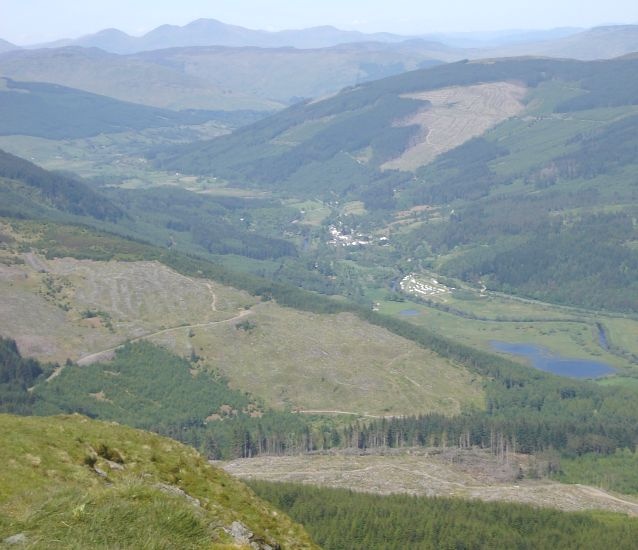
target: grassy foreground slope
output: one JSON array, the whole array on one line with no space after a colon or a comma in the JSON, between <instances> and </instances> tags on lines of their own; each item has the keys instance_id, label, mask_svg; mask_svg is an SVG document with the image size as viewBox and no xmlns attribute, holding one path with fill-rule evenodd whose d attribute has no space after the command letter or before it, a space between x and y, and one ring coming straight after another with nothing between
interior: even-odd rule
<instances>
[{"instance_id":1,"label":"grassy foreground slope","mask_svg":"<svg viewBox=\"0 0 638 550\"><path fill-rule=\"evenodd\" d=\"M26 541L20 547L38 548L317 548L301 528L256 498L250 490L221 471L212 467L194 450L169 439L110 423L97 422L78 416L39 418L24 418L2 415L0 421L2 471L0 475L0 539L6 543L17 539Z\"/></svg>"}]
</instances>

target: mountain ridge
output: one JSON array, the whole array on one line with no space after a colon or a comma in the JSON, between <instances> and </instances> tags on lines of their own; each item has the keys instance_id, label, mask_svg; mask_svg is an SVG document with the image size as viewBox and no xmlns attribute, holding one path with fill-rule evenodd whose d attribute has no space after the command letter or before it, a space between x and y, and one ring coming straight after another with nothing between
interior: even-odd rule
<instances>
[{"instance_id":1,"label":"mountain ridge","mask_svg":"<svg viewBox=\"0 0 638 550\"><path fill-rule=\"evenodd\" d=\"M105 96L59 85L39 82L21 82L6 78L0 78L0 135L28 135L53 139L90 137L103 133L110 133L189 124L201 124L215 117L212 113L204 111L175 111L126 102Z\"/></svg>"},{"instance_id":2,"label":"mountain ridge","mask_svg":"<svg viewBox=\"0 0 638 550\"><path fill-rule=\"evenodd\" d=\"M222 45L234 47L248 46L263 47L287 47L308 48L327 47L346 42L372 41L391 42L398 42L406 39L406 37L389 33L377 33L367 34L356 31L344 31L331 26L320 26L297 30L270 31L249 29L241 26L227 24L215 19L205 19L201 18L191 22L183 26L164 24L137 38L117 29L106 29L74 39L64 39L42 44L34 45L38 48L74 45L100 47L114 53L131 53L171 47Z\"/></svg>"},{"instance_id":3,"label":"mountain ridge","mask_svg":"<svg viewBox=\"0 0 638 550\"><path fill-rule=\"evenodd\" d=\"M413 35L402 35L385 32L367 33L350 30L342 30L330 25L277 31L256 30L224 23L218 20L201 18L182 26L167 24L162 25L140 36L133 36L114 28L105 29L73 39L63 39L45 43L25 46L29 49L66 47L70 46L97 47L113 53L128 54L178 47L216 46L243 47L315 49L362 42L375 42L389 44L418 40L438 43L442 46L454 50L462 57L498 57L524 55L548 55L554 57L573 57L586 60L615 57L638 50L636 35L638 26L633 24L603 25L590 28L564 27L539 30L508 30L489 32L464 32L448 33L432 32ZM10 43L10 49L18 48Z\"/></svg>"},{"instance_id":4,"label":"mountain ridge","mask_svg":"<svg viewBox=\"0 0 638 550\"><path fill-rule=\"evenodd\" d=\"M388 44L362 42L321 49L270 48L209 46L163 49L122 56L94 48L71 46L56 49L22 50L0 54L0 74L21 81L50 82L131 102L172 109L254 110L273 111L305 98L332 94L347 86L432 64L459 59L455 51L427 42Z\"/></svg>"},{"instance_id":5,"label":"mountain ridge","mask_svg":"<svg viewBox=\"0 0 638 550\"><path fill-rule=\"evenodd\" d=\"M585 60L608 59L619 57L638 51L638 25L609 25L590 28L578 33L555 40L536 42L503 48L495 48L490 52L496 57L507 55L536 55L553 57L570 58Z\"/></svg>"}]
</instances>

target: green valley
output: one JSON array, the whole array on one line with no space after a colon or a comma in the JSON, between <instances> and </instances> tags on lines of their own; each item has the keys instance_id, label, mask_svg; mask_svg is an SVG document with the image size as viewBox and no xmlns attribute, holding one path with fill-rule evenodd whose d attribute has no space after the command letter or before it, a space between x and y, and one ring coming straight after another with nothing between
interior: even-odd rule
<instances>
[{"instance_id":1,"label":"green valley","mask_svg":"<svg viewBox=\"0 0 638 550\"><path fill-rule=\"evenodd\" d=\"M0 54L0 408L5 472L0 474L0 544L30 547L255 548L484 548L631 548L637 530L638 354L638 63L636 55L592 61L531 57L484 58L508 40L472 50L437 45L422 38L361 43L361 35L324 28L310 30L314 41L339 36L358 42L312 49L215 46L188 33L222 28L228 40L301 39L297 31L254 31L203 20L184 27L164 26L140 38L113 29L45 49L17 49ZM613 32L555 29L545 46L524 42L519 47L576 48L591 57L581 40ZM180 46L161 50L136 49L148 39ZM248 482L272 507L216 466ZM82 46L82 41L106 45L123 55ZM629 43L633 29L618 28L618 42Z\"/></svg>"}]
</instances>

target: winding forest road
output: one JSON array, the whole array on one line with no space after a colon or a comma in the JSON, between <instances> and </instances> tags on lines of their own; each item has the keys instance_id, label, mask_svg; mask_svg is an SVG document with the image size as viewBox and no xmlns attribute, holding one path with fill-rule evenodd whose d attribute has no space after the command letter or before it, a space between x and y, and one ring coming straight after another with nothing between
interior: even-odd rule
<instances>
[{"instance_id":1,"label":"winding forest road","mask_svg":"<svg viewBox=\"0 0 638 550\"><path fill-rule=\"evenodd\" d=\"M86 355L78 359L76 363L80 366L86 366L98 361L108 359L110 355L127 344L136 342L153 337L180 330L187 330L196 328L200 328L218 325L232 323L255 313L251 310L242 310L238 315L225 320L183 325L163 329L140 336L127 340L116 346ZM47 378L47 382L58 376L65 366L61 365ZM216 312L214 300L212 306Z\"/></svg>"},{"instance_id":2,"label":"winding forest road","mask_svg":"<svg viewBox=\"0 0 638 550\"><path fill-rule=\"evenodd\" d=\"M99 360L100 356L113 352L122 347L128 343L134 343L149 338L184 329L190 329L206 327L222 324L231 323L254 313L252 310L244 310L237 315L231 318L219 321L214 321L202 323L183 325L164 329L130 339L123 343L111 348L97 352L84 356L77 361L77 365L85 366Z\"/></svg>"}]
</instances>

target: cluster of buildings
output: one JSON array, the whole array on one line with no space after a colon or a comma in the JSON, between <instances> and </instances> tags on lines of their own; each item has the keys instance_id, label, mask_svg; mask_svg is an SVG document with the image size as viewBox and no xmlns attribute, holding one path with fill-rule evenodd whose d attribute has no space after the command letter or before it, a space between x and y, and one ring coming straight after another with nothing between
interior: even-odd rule
<instances>
[{"instance_id":1,"label":"cluster of buildings","mask_svg":"<svg viewBox=\"0 0 638 550\"><path fill-rule=\"evenodd\" d=\"M352 246L363 246L371 244L375 241L370 236L359 233L352 233L347 230L340 229L333 225L329 226L329 232L331 239L326 243L335 246L343 246L347 247ZM383 245L389 244L389 239L386 237L382 237L378 240L378 244Z\"/></svg>"},{"instance_id":2,"label":"cluster of buildings","mask_svg":"<svg viewBox=\"0 0 638 550\"><path fill-rule=\"evenodd\" d=\"M400 281L400 288L403 292L415 294L417 296L430 298L439 295L449 293L452 289L440 283L435 278L430 278L426 280L419 279L416 274L409 274Z\"/></svg>"}]
</instances>

